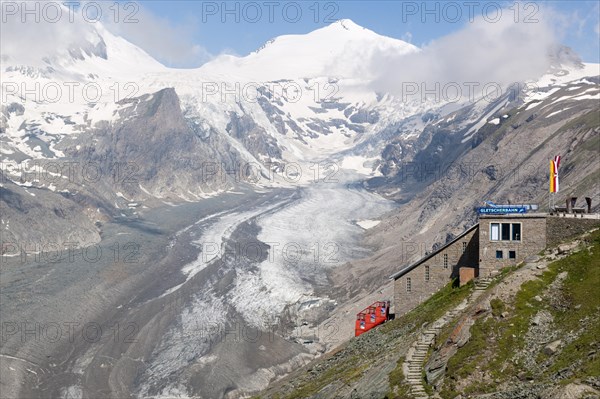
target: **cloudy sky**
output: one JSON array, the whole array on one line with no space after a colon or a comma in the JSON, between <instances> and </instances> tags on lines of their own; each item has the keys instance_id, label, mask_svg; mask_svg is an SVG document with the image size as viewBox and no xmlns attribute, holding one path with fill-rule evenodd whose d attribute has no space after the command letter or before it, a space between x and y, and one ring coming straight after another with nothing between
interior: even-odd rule
<instances>
[{"instance_id":1,"label":"cloudy sky","mask_svg":"<svg viewBox=\"0 0 600 399\"><path fill-rule=\"evenodd\" d=\"M93 21L97 18L97 9L101 9L101 21L107 27L145 50L165 65L184 68L197 67L221 54L245 55L255 50L271 38L281 35L306 33L329 24L339 19L347 18L380 34L408 41L421 48L438 49L444 44L452 44L451 51L459 51L462 57L468 57L471 46L479 52L472 55L482 56L485 44L474 36L482 31L488 43L489 55L498 54L493 59L498 62L512 47L515 57L543 52L550 41L571 46L587 62L600 62L600 1L509 2L435 1L318 1L163 1L159 0L135 2L120 0L117 5L112 1L71 2L76 17L84 13ZM6 23L23 17L22 2L2 0L2 45L31 37L40 40L35 31ZM71 25L50 46L63 42L76 35ZM40 3L40 13L52 17L53 7L44 5L58 2L47 1ZM440 51L430 51L431 56L443 55ZM9 26L16 27L10 35ZM465 42L461 49L460 40Z\"/></svg>"},{"instance_id":2,"label":"cloudy sky","mask_svg":"<svg viewBox=\"0 0 600 399\"><path fill-rule=\"evenodd\" d=\"M516 24L525 25L546 24L553 27L552 32L560 42L570 46L587 62L600 62L599 1L508 2L428 1L323 1L271 2L265 1L235 2L187 1L150 1L140 3L140 26L127 26L127 34L165 62L171 57L173 63L194 63L194 57L201 62L203 58L225 53L244 55L254 51L269 39L283 34L306 33L340 19L347 18L380 34L408 41L420 47L425 47L433 41L462 30L481 20L492 26L502 20L511 20ZM498 5L503 8L498 16ZM146 25L156 28L139 28ZM547 39L539 37L540 42Z\"/></svg>"}]
</instances>

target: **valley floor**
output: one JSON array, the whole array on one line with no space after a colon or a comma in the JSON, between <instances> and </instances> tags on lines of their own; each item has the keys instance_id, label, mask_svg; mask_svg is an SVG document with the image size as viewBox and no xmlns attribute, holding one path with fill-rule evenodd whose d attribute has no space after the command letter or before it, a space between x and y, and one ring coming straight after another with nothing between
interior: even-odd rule
<instances>
[{"instance_id":1,"label":"valley floor","mask_svg":"<svg viewBox=\"0 0 600 399\"><path fill-rule=\"evenodd\" d=\"M326 332L318 332L318 326L336 306L335 298L327 296L330 272L348 261L368 255L371 249L360 244L364 230L357 221L375 218L392 207L389 202L368 193L350 182L297 189L278 189L260 193L243 190L200 202L145 211L138 219L124 219L103 225L102 242L96 247L53 255L28 253L26 257L4 258L0 277L3 329L0 351L0 380L3 398L86 398L172 397L218 398L263 389L275 376L287 373L327 350Z\"/></svg>"}]
</instances>

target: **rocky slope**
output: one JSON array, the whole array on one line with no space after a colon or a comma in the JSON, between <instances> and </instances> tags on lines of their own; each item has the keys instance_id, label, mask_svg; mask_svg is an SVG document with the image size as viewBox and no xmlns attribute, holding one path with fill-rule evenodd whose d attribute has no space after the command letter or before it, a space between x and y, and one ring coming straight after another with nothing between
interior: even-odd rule
<instances>
[{"instance_id":1,"label":"rocky slope","mask_svg":"<svg viewBox=\"0 0 600 399\"><path fill-rule=\"evenodd\" d=\"M282 380L257 397L266 398L318 398L341 397L374 398L408 398L434 395L444 398L488 397L495 398L596 398L600 392L599 324L598 311L600 304L594 294L600 275L600 233L597 228L593 232L549 250L527 264L504 270L480 296L473 295L473 285L457 288L446 287L409 314L364 334L321 359L311 363ZM425 393L415 394L408 383L403 365L412 342L436 320L445 314L451 320L442 330L429 350L423 372ZM470 298L466 306L456 306L462 301Z\"/></svg>"},{"instance_id":2,"label":"rocky slope","mask_svg":"<svg viewBox=\"0 0 600 399\"><path fill-rule=\"evenodd\" d=\"M587 94L600 92L597 78L590 78L589 85L575 82L556 89L553 94L540 101L529 102L519 106L500 108L488 117L488 121L474 135L472 141L462 141L468 131L446 121L454 116L441 119L435 128L426 128L421 138L431 138L420 146L424 148L404 158L401 154L406 143L400 141L389 144L383 154L388 158L384 165L390 172L388 177L377 177L366 182L367 187L403 204L399 209L388 214L379 225L369 231L366 240L381 249L366 262L351 266L352 276L339 274L339 285L350 291L369 287L373 290L385 283L385 276L391 275L399 266L424 256L426 252L448 241L476 223L475 207L483 205L484 201L519 204L538 204L541 210L546 210L548 202L548 163L554 155L562 155L560 182L561 190L556 196L556 204L563 204L567 196L578 196L580 206L587 195L592 198L593 209L600 209L600 144L598 140L600 132L600 116L597 111L598 101L595 97L589 99ZM410 246L420 249L416 252L407 250Z\"/></svg>"}]
</instances>

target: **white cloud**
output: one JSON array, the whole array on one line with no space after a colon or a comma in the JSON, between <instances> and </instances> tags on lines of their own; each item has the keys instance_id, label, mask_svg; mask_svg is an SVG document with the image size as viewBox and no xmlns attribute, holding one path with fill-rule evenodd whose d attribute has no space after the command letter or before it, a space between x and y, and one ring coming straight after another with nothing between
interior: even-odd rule
<instances>
[{"instance_id":1,"label":"white cloud","mask_svg":"<svg viewBox=\"0 0 600 399\"><path fill-rule=\"evenodd\" d=\"M102 9L100 23L111 32L126 39L141 48L159 61L169 66L178 67L198 67L213 57L205 48L194 42L198 24L192 19L175 24L165 18L158 17L136 2L137 8L123 9L125 3L120 3L119 17L115 19L114 2L83 1L80 8L70 10L64 6L59 20L53 21L56 9L61 3L54 1L27 2L28 11L37 7L37 13L23 15L23 2L2 1L2 17L7 19L1 23L1 52L3 61L8 59L25 65L42 66L44 57L56 55L69 48L88 45L88 42L96 40L94 32L97 25L95 8L98 4ZM87 15L89 20L84 19L82 11L89 4ZM126 16L130 16L138 22L125 23Z\"/></svg>"},{"instance_id":2,"label":"white cloud","mask_svg":"<svg viewBox=\"0 0 600 399\"><path fill-rule=\"evenodd\" d=\"M68 9L47 8L44 15L44 6L47 2L27 3L27 9L35 12L31 14L25 14L23 8L25 3L2 1L0 5L2 9L2 21L0 30L1 42L0 50L3 60L8 58L12 62L33 66L43 66L43 58L57 54L57 49L65 50L83 44L89 37L90 30L88 25L82 18L76 17L69 21ZM59 16L60 20L54 21L55 15ZM49 13L57 10L60 14Z\"/></svg>"},{"instance_id":3,"label":"white cloud","mask_svg":"<svg viewBox=\"0 0 600 399\"><path fill-rule=\"evenodd\" d=\"M465 83L476 82L482 86L486 84L497 84L504 88L515 82L520 82L537 77L546 72L550 64L549 53L556 49L560 39L556 24L553 11L540 10L537 23L515 23L512 15L507 13L495 24L480 18L467 25L461 30L431 42L423 48L421 52L400 56L394 56L379 53L372 61L372 69L380 72L372 87L381 92L391 91L401 95L406 89L408 84L416 83L419 87L434 88L437 82L442 86L455 83L464 88ZM466 89L463 94L468 93Z\"/></svg>"},{"instance_id":4,"label":"white cloud","mask_svg":"<svg viewBox=\"0 0 600 399\"><path fill-rule=\"evenodd\" d=\"M168 66L177 67L198 67L214 57L201 45L194 43L193 39L198 33L198 28L201 24L193 18L183 21L179 21L175 24L167 19L155 15L140 4L135 16L137 23L116 23L111 20L104 21L105 26L112 32L123 37L143 49L161 62Z\"/></svg>"}]
</instances>

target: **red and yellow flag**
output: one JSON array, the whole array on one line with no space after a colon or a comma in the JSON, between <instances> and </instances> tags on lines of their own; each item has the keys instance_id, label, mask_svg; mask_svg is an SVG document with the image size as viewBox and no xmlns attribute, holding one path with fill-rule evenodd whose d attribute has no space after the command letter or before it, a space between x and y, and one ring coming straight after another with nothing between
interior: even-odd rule
<instances>
[{"instance_id":1,"label":"red and yellow flag","mask_svg":"<svg viewBox=\"0 0 600 399\"><path fill-rule=\"evenodd\" d=\"M560 192L559 191L559 183L558 170L560 163L561 157L559 156L555 156L553 160L550 161L550 193Z\"/></svg>"}]
</instances>

